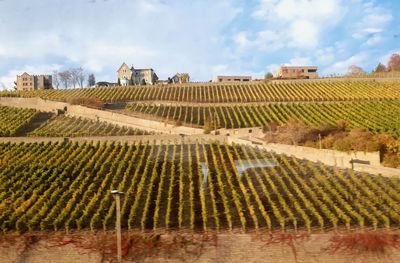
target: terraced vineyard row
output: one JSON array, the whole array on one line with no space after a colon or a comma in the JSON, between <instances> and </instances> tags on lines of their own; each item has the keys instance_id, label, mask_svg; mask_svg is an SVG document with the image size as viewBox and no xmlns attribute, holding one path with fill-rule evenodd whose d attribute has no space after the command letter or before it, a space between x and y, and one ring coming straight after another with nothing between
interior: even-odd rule
<instances>
[{"instance_id":1,"label":"terraced vineyard row","mask_svg":"<svg viewBox=\"0 0 400 263\"><path fill-rule=\"evenodd\" d=\"M35 117L38 113L36 110L27 109L23 109L11 107L0 106L0 137L7 136L14 136L18 130L19 130L30 124Z\"/></svg>"},{"instance_id":2,"label":"terraced vineyard row","mask_svg":"<svg viewBox=\"0 0 400 263\"><path fill-rule=\"evenodd\" d=\"M351 171L334 170L321 164L317 164L238 145L211 144L155 145L147 142L134 145L112 143L108 144L66 144L60 143L0 144L0 227L2 231L54 230L73 229L113 229L115 209L110 189L118 188L126 193L122 200L122 223L124 229L191 229L195 230L220 229L276 229L299 228L305 229L346 227L350 228L379 227L400 227L400 179L362 174L355 174Z\"/></svg>"},{"instance_id":3,"label":"terraced vineyard row","mask_svg":"<svg viewBox=\"0 0 400 263\"><path fill-rule=\"evenodd\" d=\"M151 133L145 131L111 124L104 122L90 120L88 119L72 117L62 116L58 116L51 120L42 126L32 132L29 133L30 136L55 137L62 137L69 136L67 137L84 136L101 136L142 135L146 135Z\"/></svg>"},{"instance_id":4,"label":"terraced vineyard row","mask_svg":"<svg viewBox=\"0 0 400 263\"><path fill-rule=\"evenodd\" d=\"M293 82L273 84L262 82L258 82L247 84L211 84L213 83L179 85L157 86L110 87L100 88L91 88L64 90L45 90L29 92L0 92L0 96L11 96L34 97L39 96L46 99L66 101L73 98L83 98L96 97L106 102L125 101L144 101L153 100L199 102L248 102L271 101L321 101L344 100L367 100L400 99L400 83L358 82L339 82L301 82L297 83Z\"/></svg>"},{"instance_id":5,"label":"terraced vineyard row","mask_svg":"<svg viewBox=\"0 0 400 263\"><path fill-rule=\"evenodd\" d=\"M291 103L255 105L251 106L245 105L237 105L217 107L211 106L206 107L194 106L175 106L144 104L133 103L128 105L127 110L156 116L170 120L179 120L184 123L203 126L206 121L215 122L217 127L230 128L237 128L263 126L272 122L276 122L282 124L293 118L302 120L307 124L311 126L317 126L323 124L330 124L335 125L338 120L347 120L352 127L358 127L373 131L377 133L383 133L395 136L400 138L400 102L396 101L388 101L384 102L352 102L318 103Z\"/></svg>"}]
</instances>

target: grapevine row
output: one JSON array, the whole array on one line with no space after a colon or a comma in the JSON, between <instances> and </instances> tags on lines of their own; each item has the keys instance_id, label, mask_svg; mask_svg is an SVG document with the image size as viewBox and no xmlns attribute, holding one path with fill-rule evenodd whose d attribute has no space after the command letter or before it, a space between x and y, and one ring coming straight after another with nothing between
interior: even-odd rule
<instances>
[{"instance_id":1,"label":"grapevine row","mask_svg":"<svg viewBox=\"0 0 400 263\"><path fill-rule=\"evenodd\" d=\"M400 180L342 170L246 146L215 143L210 144L198 143L190 144L139 142L134 144L110 143L4 143L0 144L0 230L7 231L70 230L74 229L109 230L115 227L115 203L109 189L117 188L124 192L121 209L123 229L155 230L159 229L224 230L239 229L243 231L263 229L303 229L307 230L333 228L391 228L400 226Z\"/></svg>"},{"instance_id":2,"label":"grapevine row","mask_svg":"<svg viewBox=\"0 0 400 263\"><path fill-rule=\"evenodd\" d=\"M125 101L154 101L158 100L162 101L211 102L238 102L283 101L321 101L344 100L367 100L400 99L399 82L388 83L384 83L369 81L356 82L352 81L333 81L329 82L321 81L315 81L313 82L288 82L274 83L258 82L243 84L231 84L211 83L168 85L117 87L108 87L88 88L61 90L20 91L12 92L0 92L0 96L21 97L40 97L44 99L67 101L74 98L98 98L106 102Z\"/></svg>"}]
</instances>

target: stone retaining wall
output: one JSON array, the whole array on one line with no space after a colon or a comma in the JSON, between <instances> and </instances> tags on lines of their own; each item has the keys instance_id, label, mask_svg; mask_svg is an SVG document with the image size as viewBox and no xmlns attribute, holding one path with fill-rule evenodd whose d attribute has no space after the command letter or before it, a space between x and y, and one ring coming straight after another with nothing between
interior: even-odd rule
<instances>
[{"instance_id":1,"label":"stone retaining wall","mask_svg":"<svg viewBox=\"0 0 400 263\"><path fill-rule=\"evenodd\" d=\"M276 236L272 240L267 233L263 235L249 234L223 234L214 235L214 242L203 242L201 246L197 243L187 242L181 247L169 250L156 253L157 247L146 256L138 250L129 252L122 262L128 263L139 262L170 263L174 262L221 263L235 263L244 262L248 263L275 262L291 263L296 262L314 262L337 263L349 262L354 263L373 263L400 262L400 250L386 249L383 253L371 252L352 253L340 251L333 254L326 250L330 244L330 240L336 235L332 233L326 233L305 235L300 238L290 241L290 236ZM116 262L115 256L107 257L94 250L90 250L77 247L72 243L73 239L67 236L65 244L61 246L57 245L50 241L38 238L28 246L24 247L17 241L5 248L0 246L0 262L15 263L89 263L95 263ZM173 242L173 235L167 234L160 236L160 244ZM201 234L191 234L188 238L201 238ZM88 238L96 238L93 233L87 233ZM110 235L110 241L114 240L114 236Z\"/></svg>"},{"instance_id":2,"label":"stone retaining wall","mask_svg":"<svg viewBox=\"0 0 400 263\"><path fill-rule=\"evenodd\" d=\"M148 141L155 144L176 143L197 143L195 142L204 143L209 143L215 141L223 142L227 142L227 137L221 135L217 136L213 135L199 135L183 136L175 134L168 135L166 134L161 134L157 135L147 135L125 136L104 136L70 137L0 137L0 143L12 142L13 143L19 143L23 142L25 143L48 142L76 142L80 143L87 142L117 142L131 144L136 143L140 141L144 142Z\"/></svg>"}]
</instances>

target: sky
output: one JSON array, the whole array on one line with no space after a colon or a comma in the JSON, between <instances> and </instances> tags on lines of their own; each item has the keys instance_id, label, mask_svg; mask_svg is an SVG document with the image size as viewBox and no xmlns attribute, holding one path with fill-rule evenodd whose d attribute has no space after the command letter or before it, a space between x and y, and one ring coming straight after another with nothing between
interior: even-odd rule
<instances>
[{"instance_id":1,"label":"sky","mask_svg":"<svg viewBox=\"0 0 400 263\"><path fill-rule=\"evenodd\" d=\"M189 72L192 81L208 81L219 75L250 75L254 78L263 78L266 72L275 72L280 65L316 65L320 75L345 74L350 65L357 65L370 72L380 62L386 64L391 54L400 52L400 0L67 0L0 0L0 89L12 89L17 74L25 72L32 74L50 74L56 70L60 71L81 66L86 72L95 74L97 81L117 81L116 72L123 62L138 68L153 68L160 79L166 79L178 72Z\"/></svg>"}]
</instances>

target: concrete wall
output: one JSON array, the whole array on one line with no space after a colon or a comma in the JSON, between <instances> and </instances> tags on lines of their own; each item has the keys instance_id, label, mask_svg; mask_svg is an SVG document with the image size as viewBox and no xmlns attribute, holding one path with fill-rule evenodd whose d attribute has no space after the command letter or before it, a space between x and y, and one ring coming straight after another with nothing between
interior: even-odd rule
<instances>
[{"instance_id":1,"label":"concrete wall","mask_svg":"<svg viewBox=\"0 0 400 263\"><path fill-rule=\"evenodd\" d=\"M0 97L0 105L13 107L28 108L34 109L42 111L54 111L58 109L62 109L70 104L61 102L54 101L44 100L40 98L16 98Z\"/></svg>"},{"instance_id":2,"label":"concrete wall","mask_svg":"<svg viewBox=\"0 0 400 263\"><path fill-rule=\"evenodd\" d=\"M247 145L264 149L268 151L273 151L279 154L284 154L302 159L306 159L315 162L320 162L324 164L341 168L352 168L349 160L355 159L369 161L371 165L359 164L354 164L354 170L374 174L380 174L384 176L395 176L400 177L400 169L384 167L380 164L380 157L379 152L345 152L326 149L318 149L309 147L278 144L268 143L270 144L261 143L257 140L238 138L232 137L228 137L228 142Z\"/></svg>"},{"instance_id":3,"label":"concrete wall","mask_svg":"<svg viewBox=\"0 0 400 263\"><path fill-rule=\"evenodd\" d=\"M175 134L167 135L169 134L160 134L156 135L150 135L142 136L144 135L130 136L104 136L70 137L62 138L64 137L0 137L0 143L5 143L9 142L16 143L28 143L51 142L66 142L64 141L82 143L87 142L91 142L95 143L100 142L117 142L131 144L141 141L143 142L148 141L157 145L157 144L174 143L174 142L179 143L183 142L186 143L208 143L216 141L222 142L227 142L227 137L221 135L217 136L213 135L200 135L182 136Z\"/></svg>"},{"instance_id":4,"label":"concrete wall","mask_svg":"<svg viewBox=\"0 0 400 263\"><path fill-rule=\"evenodd\" d=\"M263 129L259 127L248 127L250 128L245 128L227 129L223 128L219 129L218 130L221 135L225 135L236 136L240 137L247 136L257 137L261 138L265 136L264 132L263 134Z\"/></svg>"},{"instance_id":5,"label":"concrete wall","mask_svg":"<svg viewBox=\"0 0 400 263\"><path fill-rule=\"evenodd\" d=\"M329 233L313 234L309 236L297 234L299 238L292 241L280 242L279 234L271 237L266 232L262 235L252 234L230 234L224 233L214 236L216 242L191 243L189 238L187 243L183 243L182 247L170 246L175 249L164 250L156 247L147 256L141 251L131 251L124 257L123 262L129 263L138 262L170 263L174 262L221 263L227 262L232 263L247 262L245 263L280 262L288 263L297 262L315 262L338 263L348 262L355 263L373 263L400 262L400 255L399 250L389 248L382 253L372 252L351 253L340 251L332 254L326 250L335 234ZM0 246L0 262L17 263L91 263L116 262L115 256L105 256L93 250L78 248L72 243L73 238L64 235L65 244L60 246L49 240L42 238L24 248L17 242L12 243L6 248ZM170 244L177 241L168 233L160 236L160 244ZM95 234L87 233L87 238L96 238ZM199 239L202 235L194 234L195 238ZM110 235L110 241L116 238Z\"/></svg>"},{"instance_id":6,"label":"concrete wall","mask_svg":"<svg viewBox=\"0 0 400 263\"><path fill-rule=\"evenodd\" d=\"M309 147L289 145L278 144L274 144L266 144L263 148L269 151L273 151L277 153L289 153L293 155L313 161L318 162L322 162L328 165L342 167L347 168L351 168L350 160L357 159L365 161L369 161L371 165L380 166L380 157L379 152L361 152L357 151L353 152L345 152L333 150L325 149L318 149Z\"/></svg>"},{"instance_id":7,"label":"concrete wall","mask_svg":"<svg viewBox=\"0 0 400 263\"><path fill-rule=\"evenodd\" d=\"M257 145L257 147L262 148L268 151L273 151L279 154L293 155L299 158L307 159L311 161L318 162L322 162L328 165L333 166L337 166L345 168L351 168L350 160L355 159L369 161L371 165L380 166L380 157L379 152L345 152L333 150L325 149L318 149L309 147L281 144L269 143L267 144L265 143L261 145L255 144L251 138L247 139L241 139L232 137L228 137L228 142L233 143L231 142L252 146Z\"/></svg>"},{"instance_id":8,"label":"concrete wall","mask_svg":"<svg viewBox=\"0 0 400 263\"><path fill-rule=\"evenodd\" d=\"M58 109L62 109L67 108L66 116L89 118L93 120L105 121L109 123L155 132L170 134L203 134L205 130L201 129L181 126L177 128L173 125L157 121L143 119L125 115L118 113L84 107L79 105L71 105L67 103L44 100L40 98L8 98L0 97L0 105L36 109L42 111L54 111Z\"/></svg>"}]
</instances>

